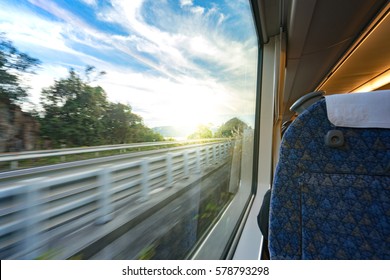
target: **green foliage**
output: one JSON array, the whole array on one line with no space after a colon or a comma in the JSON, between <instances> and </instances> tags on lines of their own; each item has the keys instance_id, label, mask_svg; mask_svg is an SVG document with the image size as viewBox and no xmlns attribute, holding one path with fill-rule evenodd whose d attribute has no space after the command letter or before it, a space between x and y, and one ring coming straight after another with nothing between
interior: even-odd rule
<instances>
[{"instance_id":1,"label":"green foliage","mask_svg":"<svg viewBox=\"0 0 390 280\"><path fill-rule=\"evenodd\" d=\"M134 135L133 142L148 142L163 141L165 140L164 137L159 134L155 132L151 129L142 124L138 124L138 125L134 127Z\"/></svg>"},{"instance_id":2,"label":"green foliage","mask_svg":"<svg viewBox=\"0 0 390 280\"><path fill-rule=\"evenodd\" d=\"M141 117L138 115L131 112L131 106L119 103L110 103L106 112L105 116L103 120L106 130L109 139L107 139L111 144L118 143L148 142L163 141L164 139L160 134L156 133L149 128L144 125Z\"/></svg>"},{"instance_id":3,"label":"green foliage","mask_svg":"<svg viewBox=\"0 0 390 280\"><path fill-rule=\"evenodd\" d=\"M213 134L211 130L208 126L203 125L199 125L197 129L194 133L189 136L188 135L188 139L205 139L212 138L213 136Z\"/></svg>"},{"instance_id":4,"label":"green foliage","mask_svg":"<svg viewBox=\"0 0 390 280\"><path fill-rule=\"evenodd\" d=\"M220 127L216 132L214 136L214 137L219 138L223 138L236 137L243 134L244 129L248 128L248 125L244 122L237 118L232 118Z\"/></svg>"},{"instance_id":5,"label":"green foliage","mask_svg":"<svg viewBox=\"0 0 390 280\"><path fill-rule=\"evenodd\" d=\"M156 246L155 244L151 244L149 245L143 249L142 249L137 258L139 260L149 260L153 259L153 258L156 254Z\"/></svg>"},{"instance_id":6,"label":"green foliage","mask_svg":"<svg viewBox=\"0 0 390 280\"><path fill-rule=\"evenodd\" d=\"M112 103L108 101L104 89L98 86L92 86L82 80L78 74L74 70L70 70L67 78L56 81L54 85L42 91L42 96L41 103L44 110L44 116L41 120L41 135L53 141L56 145L65 144L68 146L85 146L109 144L118 144L136 142L161 141L163 139L161 135L155 133L144 125L141 117L133 113L131 106L118 103ZM94 70L93 66L87 66L84 76L88 77L92 75Z\"/></svg>"},{"instance_id":7,"label":"green foliage","mask_svg":"<svg viewBox=\"0 0 390 280\"><path fill-rule=\"evenodd\" d=\"M108 105L108 108L106 109L106 113L103 119L104 126L106 127L107 138L106 139L110 144L119 143L125 143L131 138L132 130L131 128L142 121L141 117L131 112L131 107L120 103L113 103Z\"/></svg>"},{"instance_id":8,"label":"green foliage","mask_svg":"<svg viewBox=\"0 0 390 280\"><path fill-rule=\"evenodd\" d=\"M57 143L63 143L72 146L95 145L103 144L101 137L104 132L104 127L101 120L108 105L107 97L104 91L101 87L93 87L84 83L74 71L70 70L68 78L55 81L54 85L42 91L42 98L41 103L45 111L45 115L41 122L41 135L51 139Z\"/></svg>"},{"instance_id":9,"label":"green foliage","mask_svg":"<svg viewBox=\"0 0 390 280\"><path fill-rule=\"evenodd\" d=\"M40 255L35 258L35 260L48 260L55 259L56 255L58 255L59 251L52 248L44 252Z\"/></svg>"},{"instance_id":10,"label":"green foliage","mask_svg":"<svg viewBox=\"0 0 390 280\"><path fill-rule=\"evenodd\" d=\"M4 100L16 104L26 100L28 87L22 85L23 78L23 74L32 73L32 69L40 63L38 59L33 58L26 54L16 49L10 41L5 38L4 33L0 33L0 100Z\"/></svg>"}]
</instances>

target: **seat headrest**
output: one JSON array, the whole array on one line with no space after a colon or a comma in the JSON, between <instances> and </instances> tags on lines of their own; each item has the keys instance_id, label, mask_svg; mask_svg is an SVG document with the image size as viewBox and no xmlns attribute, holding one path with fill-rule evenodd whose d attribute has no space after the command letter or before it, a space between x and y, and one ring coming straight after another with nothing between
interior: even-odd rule
<instances>
[{"instance_id":1,"label":"seat headrest","mask_svg":"<svg viewBox=\"0 0 390 280\"><path fill-rule=\"evenodd\" d=\"M329 120L333 125L341 127L366 128L390 128L390 90L385 90L381 91L376 91L363 93L345 94L338 94L325 96L327 109L327 115Z\"/></svg>"},{"instance_id":2,"label":"seat headrest","mask_svg":"<svg viewBox=\"0 0 390 280\"><path fill-rule=\"evenodd\" d=\"M311 92L306 94L300 98L296 101L294 103L290 108L290 111L300 114L313 104L322 98L325 93L324 91L314 91L316 92Z\"/></svg>"}]
</instances>

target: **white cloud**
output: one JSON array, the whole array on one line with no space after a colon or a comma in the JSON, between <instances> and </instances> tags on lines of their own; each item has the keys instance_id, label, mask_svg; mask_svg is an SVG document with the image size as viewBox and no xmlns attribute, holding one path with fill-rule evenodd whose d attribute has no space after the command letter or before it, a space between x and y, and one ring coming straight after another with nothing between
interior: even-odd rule
<instances>
[{"instance_id":1,"label":"white cloud","mask_svg":"<svg viewBox=\"0 0 390 280\"><path fill-rule=\"evenodd\" d=\"M191 8L191 11L192 13L201 15L203 14L205 10L204 8L199 6L194 6L196 7Z\"/></svg>"},{"instance_id":2,"label":"white cloud","mask_svg":"<svg viewBox=\"0 0 390 280\"><path fill-rule=\"evenodd\" d=\"M53 23L49 24L44 20L23 10L16 11L6 7L0 10L0 17L3 21L0 24L0 30L6 31L6 36L13 41L19 44L32 44L39 45L46 48L62 51L62 52L75 53L75 51L65 45L61 34L62 30L61 24Z\"/></svg>"},{"instance_id":3,"label":"white cloud","mask_svg":"<svg viewBox=\"0 0 390 280\"><path fill-rule=\"evenodd\" d=\"M193 4L193 0L180 0L180 5L181 7L188 6L192 6Z\"/></svg>"},{"instance_id":4,"label":"white cloud","mask_svg":"<svg viewBox=\"0 0 390 280\"><path fill-rule=\"evenodd\" d=\"M57 50L61 53L78 56L80 65L92 65L108 73L98 82L106 91L111 100L130 104L136 113L139 112L149 126L185 123L198 123L217 122L218 116L243 114L250 108L254 108L253 99L255 87L253 81L256 70L256 48L249 42L233 41L226 36L222 27L226 18L215 5L210 10L195 5L189 0L181 0L179 4L190 12L186 17L171 15L169 29L154 26L144 18L143 8L146 0L137 0L127 1L111 0L111 6L99 11L97 15L99 20L120 25L128 34L115 35L103 32L91 26L78 16L60 7L53 2L41 0L28 0L33 4L56 16L61 21L51 21L23 11L9 11L0 9L0 30L10 30L10 39L20 44L34 44L37 48ZM79 44L93 48L107 55L122 53L153 70L145 73L138 73L130 67L120 66L73 48L73 44ZM48 86L55 79L66 76L66 67L62 64L57 68L50 64L45 64L32 83L34 101L42 86ZM160 1L161 14L165 16L172 12ZM97 1L81 0L93 6Z\"/></svg>"},{"instance_id":5,"label":"white cloud","mask_svg":"<svg viewBox=\"0 0 390 280\"><path fill-rule=\"evenodd\" d=\"M97 0L79 0L82 2L90 6L95 7L97 6Z\"/></svg>"},{"instance_id":6,"label":"white cloud","mask_svg":"<svg viewBox=\"0 0 390 280\"><path fill-rule=\"evenodd\" d=\"M138 37L136 45L138 50L152 55L162 64L168 66L168 68L155 65L155 69L159 70L167 76L174 78L177 74L177 70L206 75L210 74L193 62L193 58L206 59L214 65L219 65L227 70L234 71L236 75L238 69L244 70L243 61L251 63L250 58L253 53L248 51L247 48L243 42L235 42L228 38L223 37L221 30L217 30L213 23L207 24L213 16L218 16L217 26L224 22L225 16L215 7L212 8L204 15L204 8L198 7L193 8L197 16L190 18L179 18L177 19L185 22L170 23L179 27L175 33L158 29L150 24L146 23L142 15L142 8L145 1L141 0L128 2L113 0L113 8L102 12L110 22L113 20L117 23L126 28ZM202 44L199 44L199 37L201 37ZM187 52L189 48L192 52Z\"/></svg>"},{"instance_id":7,"label":"white cloud","mask_svg":"<svg viewBox=\"0 0 390 280\"><path fill-rule=\"evenodd\" d=\"M193 0L180 0L180 4L181 8L189 8L190 11L195 14L202 15L204 12L205 10L206 9L200 6L196 6L193 4Z\"/></svg>"},{"instance_id":8,"label":"white cloud","mask_svg":"<svg viewBox=\"0 0 390 280\"><path fill-rule=\"evenodd\" d=\"M143 74L110 69L107 74L100 83L108 93L113 101L125 103L129 101L135 112L142 111L142 116L147 116L146 123L152 127L165 125L169 124L178 126L182 125L195 126L200 123L207 123L215 119L215 115L219 115L226 111L226 105L231 103L226 94L229 90L215 81L211 80L200 81L192 78L184 78L179 82L174 82L163 77L154 77Z\"/></svg>"}]
</instances>

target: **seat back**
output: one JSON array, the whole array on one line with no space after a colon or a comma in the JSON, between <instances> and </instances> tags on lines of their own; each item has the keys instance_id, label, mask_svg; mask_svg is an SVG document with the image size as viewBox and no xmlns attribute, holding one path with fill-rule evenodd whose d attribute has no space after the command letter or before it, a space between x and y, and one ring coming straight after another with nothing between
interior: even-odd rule
<instances>
[{"instance_id":1,"label":"seat back","mask_svg":"<svg viewBox=\"0 0 390 280\"><path fill-rule=\"evenodd\" d=\"M270 207L269 246L271 259L390 259L390 129L372 128L357 128L335 127L327 118L326 100L322 99L300 114L287 130L282 140L279 163L276 169Z\"/></svg>"}]
</instances>

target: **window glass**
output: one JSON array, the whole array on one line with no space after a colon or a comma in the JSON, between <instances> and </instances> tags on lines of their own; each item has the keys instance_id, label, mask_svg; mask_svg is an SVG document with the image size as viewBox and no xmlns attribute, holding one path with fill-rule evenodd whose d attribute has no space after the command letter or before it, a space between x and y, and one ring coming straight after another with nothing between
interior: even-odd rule
<instances>
[{"instance_id":1,"label":"window glass","mask_svg":"<svg viewBox=\"0 0 390 280\"><path fill-rule=\"evenodd\" d=\"M36 258L51 259L181 259L190 257L241 192L241 201L236 212L240 214L250 193L252 170L258 53L258 44L249 1L145 0L76 0L72 1L2 0L0 6L0 186L4 191L0 198L1 208L6 210L0 218L3 229L0 244L2 259Z\"/></svg>"}]
</instances>

